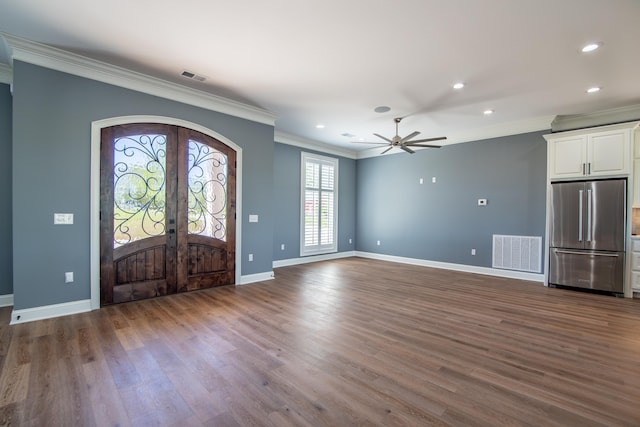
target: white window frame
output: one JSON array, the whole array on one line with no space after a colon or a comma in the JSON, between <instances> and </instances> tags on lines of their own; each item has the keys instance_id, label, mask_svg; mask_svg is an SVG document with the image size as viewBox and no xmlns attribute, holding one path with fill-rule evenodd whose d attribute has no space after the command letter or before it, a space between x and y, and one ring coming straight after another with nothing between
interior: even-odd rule
<instances>
[{"instance_id":1,"label":"white window frame","mask_svg":"<svg viewBox=\"0 0 640 427\"><path fill-rule=\"evenodd\" d=\"M300 256L306 256L333 253L338 251L338 195L339 161L337 158L329 157L307 152L301 152L301 180L300 223ZM333 205L333 240L332 244L305 246L305 194L307 189L306 184L306 166L308 162L330 165L334 168L334 188L332 192L334 196ZM320 227L318 230L318 242L320 242ZM320 195L324 192L320 187Z\"/></svg>"}]
</instances>

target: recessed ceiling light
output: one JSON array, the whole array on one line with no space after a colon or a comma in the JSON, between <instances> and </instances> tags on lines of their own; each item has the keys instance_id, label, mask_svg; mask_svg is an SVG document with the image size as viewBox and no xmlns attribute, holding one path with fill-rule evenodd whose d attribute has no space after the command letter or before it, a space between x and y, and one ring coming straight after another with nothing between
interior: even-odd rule
<instances>
[{"instance_id":1,"label":"recessed ceiling light","mask_svg":"<svg viewBox=\"0 0 640 427\"><path fill-rule=\"evenodd\" d=\"M324 129L325 127L325 125L323 124L318 124L317 123L316 128L320 129Z\"/></svg>"},{"instance_id":2,"label":"recessed ceiling light","mask_svg":"<svg viewBox=\"0 0 640 427\"><path fill-rule=\"evenodd\" d=\"M391 108L387 106L379 106L374 109L374 111L377 113L385 113L389 111L390 111Z\"/></svg>"},{"instance_id":3,"label":"recessed ceiling light","mask_svg":"<svg viewBox=\"0 0 640 427\"><path fill-rule=\"evenodd\" d=\"M453 85L452 87L457 90L460 89L464 88L465 84L462 82L458 82L454 84Z\"/></svg>"},{"instance_id":4,"label":"recessed ceiling light","mask_svg":"<svg viewBox=\"0 0 640 427\"><path fill-rule=\"evenodd\" d=\"M595 93L600 91L601 89L601 87L592 87L588 89L587 88L586 93Z\"/></svg>"},{"instance_id":5,"label":"recessed ceiling light","mask_svg":"<svg viewBox=\"0 0 640 427\"><path fill-rule=\"evenodd\" d=\"M486 115L490 115L494 113L494 110L490 109L488 109L484 111L483 114Z\"/></svg>"},{"instance_id":6,"label":"recessed ceiling light","mask_svg":"<svg viewBox=\"0 0 640 427\"><path fill-rule=\"evenodd\" d=\"M602 46L602 43L591 43L586 45L581 49L582 54L583 53L586 53L591 52L596 50Z\"/></svg>"}]
</instances>

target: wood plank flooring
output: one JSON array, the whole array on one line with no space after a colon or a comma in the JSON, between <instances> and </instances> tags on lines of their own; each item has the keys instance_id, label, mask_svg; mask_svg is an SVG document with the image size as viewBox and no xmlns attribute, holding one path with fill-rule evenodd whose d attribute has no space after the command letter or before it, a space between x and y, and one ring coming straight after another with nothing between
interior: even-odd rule
<instances>
[{"instance_id":1,"label":"wood plank flooring","mask_svg":"<svg viewBox=\"0 0 640 427\"><path fill-rule=\"evenodd\" d=\"M640 426L640 301L542 287L542 284L356 258L338 260L276 269L276 280L237 287L224 287L107 307L93 312L8 327L10 308L0 308L0 425L41 426L495 426Z\"/></svg>"}]
</instances>

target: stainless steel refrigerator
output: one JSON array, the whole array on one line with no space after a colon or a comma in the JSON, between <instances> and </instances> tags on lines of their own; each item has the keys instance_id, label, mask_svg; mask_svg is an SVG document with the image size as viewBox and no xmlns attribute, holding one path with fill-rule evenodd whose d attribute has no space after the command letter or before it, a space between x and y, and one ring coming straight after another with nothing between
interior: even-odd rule
<instances>
[{"instance_id":1,"label":"stainless steel refrigerator","mask_svg":"<svg viewBox=\"0 0 640 427\"><path fill-rule=\"evenodd\" d=\"M623 293L624 273L626 206L626 179L611 179L607 180L551 183L551 223L549 284L592 289L619 293Z\"/></svg>"}]
</instances>

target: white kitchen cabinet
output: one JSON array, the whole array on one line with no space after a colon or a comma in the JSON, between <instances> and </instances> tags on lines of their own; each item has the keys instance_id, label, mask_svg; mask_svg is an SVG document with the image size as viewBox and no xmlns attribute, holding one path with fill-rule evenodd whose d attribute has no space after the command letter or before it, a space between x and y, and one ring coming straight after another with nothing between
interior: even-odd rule
<instances>
[{"instance_id":1,"label":"white kitchen cabinet","mask_svg":"<svg viewBox=\"0 0 640 427\"><path fill-rule=\"evenodd\" d=\"M633 177L634 181L633 190L633 208L640 208L640 159L636 158L634 161Z\"/></svg>"},{"instance_id":2,"label":"white kitchen cabinet","mask_svg":"<svg viewBox=\"0 0 640 427\"><path fill-rule=\"evenodd\" d=\"M631 287L633 292L640 292L640 241L637 237L632 240L632 248L633 252L631 254Z\"/></svg>"},{"instance_id":3,"label":"white kitchen cabinet","mask_svg":"<svg viewBox=\"0 0 640 427\"><path fill-rule=\"evenodd\" d=\"M631 171L631 129L612 129L596 131L592 129L559 133L544 136L548 142L548 163L550 179L577 178L629 175Z\"/></svg>"},{"instance_id":4,"label":"white kitchen cabinet","mask_svg":"<svg viewBox=\"0 0 640 427\"><path fill-rule=\"evenodd\" d=\"M586 135L573 136L549 140L548 146L549 150L550 168L549 173L551 178L559 178L579 176L583 176L585 164L587 163L587 139Z\"/></svg>"}]
</instances>

